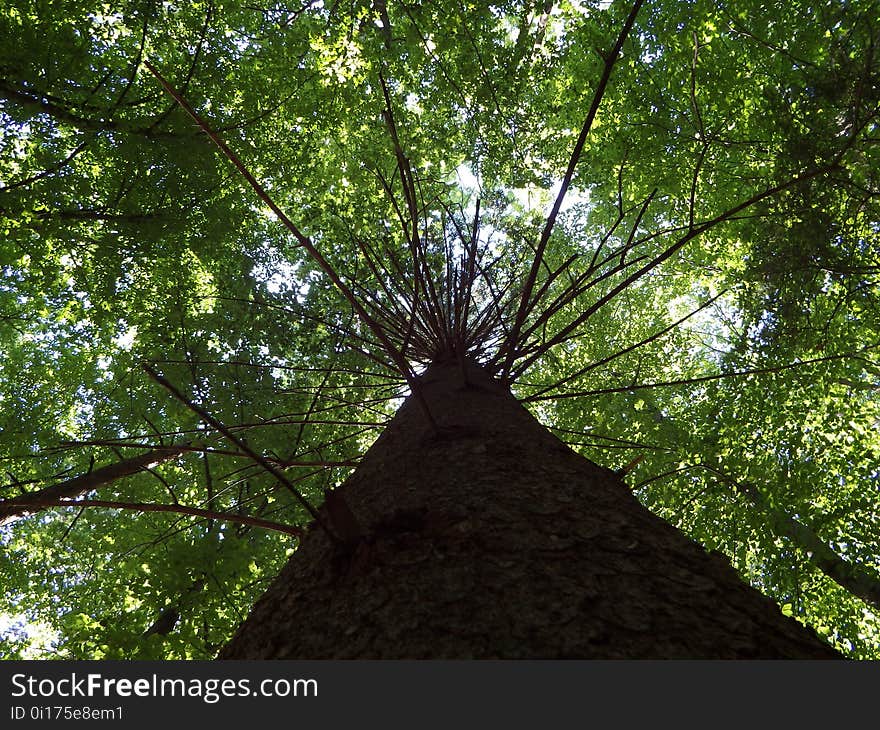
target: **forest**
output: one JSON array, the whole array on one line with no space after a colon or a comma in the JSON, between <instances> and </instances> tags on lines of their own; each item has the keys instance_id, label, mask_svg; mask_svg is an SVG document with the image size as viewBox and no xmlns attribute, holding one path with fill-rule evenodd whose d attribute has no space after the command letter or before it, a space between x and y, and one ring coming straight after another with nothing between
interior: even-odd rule
<instances>
[{"instance_id":1,"label":"forest","mask_svg":"<svg viewBox=\"0 0 880 730\"><path fill-rule=\"evenodd\" d=\"M281 0L11 1L0 12L0 659L209 659L218 656L332 656L710 656L717 632L742 630L738 605L853 659L880 659L880 63L877 0ZM736 634L730 655L759 656L765 640ZM304 639L296 648L259 633L272 623Z\"/></svg>"}]
</instances>

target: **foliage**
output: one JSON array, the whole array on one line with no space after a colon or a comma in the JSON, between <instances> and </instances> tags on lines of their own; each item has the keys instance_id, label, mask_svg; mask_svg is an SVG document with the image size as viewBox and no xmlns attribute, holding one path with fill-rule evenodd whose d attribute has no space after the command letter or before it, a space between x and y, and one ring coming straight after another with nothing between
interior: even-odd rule
<instances>
[{"instance_id":1,"label":"foliage","mask_svg":"<svg viewBox=\"0 0 880 730\"><path fill-rule=\"evenodd\" d=\"M631 32L622 34L630 6L597 1L329 2L253 5L232 1L103 3L19 1L0 9L0 445L6 501L163 447L181 448L174 457L69 498L199 508L204 516L104 507L50 507L0 528L2 654L91 658L212 657L297 544L291 536L235 520L243 517L300 527L312 520L297 493L314 505L352 469L433 352L431 284L479 341L472 351L513 380L514 390L557 435L600 464L621 468L644 503L707 546L728 553L743 576L855 657L880 658L880 608L831 578L791 519L835 554L846 570L880 582L880 440L878 126L877 2L788 3L654 0L638 10ZM234 168L146 67L147 60L226 143L365 308L366 318ZM579 154L572 155L593 102L599 103ZM145 362L181 392L177 398L140 367ZM376 331L389 337L406 364L392 358ZM255 461L255 454L283 472L281 480ZM210 424L186 403L202 408L223 427ZM179 614L167 632L158 619Z\"/></svg>"}]
</instances>

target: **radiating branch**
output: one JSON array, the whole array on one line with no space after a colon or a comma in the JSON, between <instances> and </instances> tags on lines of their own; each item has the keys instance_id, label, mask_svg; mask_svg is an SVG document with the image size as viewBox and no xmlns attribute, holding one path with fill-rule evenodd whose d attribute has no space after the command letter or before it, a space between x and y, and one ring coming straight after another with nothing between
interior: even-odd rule
<instances>
[{"instance_id":1,"label":"radiating branch","mask_svg":"<svg viewBox=\"0 0 880 730\"><path fill-rule=\"evenodd\" d=\"M761 374L781 372L823 362L852 358L857 354L854 352L827 356L776 366L709 375L663 382L633 384L616 387L570 392L557 392L550 395L534 395L521 398L521 402L532 402L583 397L641 390L654 388L696 384L715 380ZM862 352L880 347L880 343L862 349L856 352Z\"/></svg>"},{"instance_id":2,"label":"radiating branch","mask_svg":"<svg viewBox=\"0 0 880 730\"><path fill-rule=\"evenodd\" d=\"M584 375L595 368L603 366L622 356L657 340L712 304L730 290L725 289L670 325L629 346L616 351L605 357L593 362L558 381L543 388L529 397L535 398L553 390Z\"/></svg>"},{"instance_id":3,"label":"radiating branch","mask_svg":"<svg viewBox=\"0 0 880 730\"><path fill-rule=\"evenodd\" d=\"M519 307L510 334L507 357L501 369L502 378L506 378L516 357L516 347L521 329L528 315L537 302L531 296L542 264L544 253L561 207L572 181L575 171L594 120L624 43L629 34L644 0L636 0L620 32L613 48L605 57L603 71L598 83L585 121L582 127L574 148L556 198L546 220L529 272L522 290Z\"/></svg>"},{"instance_id":4,"label":"radiating branch","mask_svg":"<svg viewBox=\"0 0 880 730\"><path fill-rule=\"evenodd\" d=\"M145 471L158 464L178 457L187 451L187 445L154 447L150 452L116 462L93 470L83 475L37 490L22 494L16 497L0 501L0 526L43 509L47 500L54 500L74 498L123 478Z\"/></svg>"},{"instance_id":5,"label":"radiating branch","mask_svg":"<svg viewBox=\"0 0 880 730\"><path fill-rule=\"evenodd\" d=\"M361 303L331 265L318 250L309 237L305 236L274 200L233 151L169 83L151 63L144 61L145 66L156 78L166 91L197 124L235 167L255 192L289 231L328 277L336 288L350 304L360 320L370 329L388 355L393 359L397 368L406 379L432 430L436 431L436 424L421 393L417 379L403 356L388 339L384 330L367 312Z\"/></svg>"},{"instance_id":6,"label":"radiating branch","mask_svg":"<svg viewBox=\"0 0 880 730\"><path fill-rule=\"evenodd\" d=\"M204 421L221 433L280 483L288 489L312 517L327 533L334 540L335 536L319 513L289 480L283 472L262 455L255 451L227 428L218 420L188 398L184 394L165 378L160 375L145 363L141 366L149 376L167 390L178 400L195 413Z\"/></svg>"},{"instance_id":7,"label":"radiating branch","mask_svg":"<svg viewBox=\"0 0 880 730\"><path fill-rule=\"evenodd\" d=\"M658 267L691 241L716 227L734 218L738 213L751 207L764 200L821 175L833 169L837 163L836 159L831 162L795 176L784 182L756 194L710 219L688 229L684 235L623 280L590 305L584 311L528 357L518 368L518 372L524 372L532 363L554 347L567 339L603 306L644 276Z\"/></svg>"},{"instance_id":8,"label":"radiating branch","mask_svg":"<svg viewBox=\"0 0 880 730\"><path fill-rule=\"evenodd\" d=\"M111 509L120 509L141 512L160 512L184 514L209 519L244 524L268 530L286 533L301 538L306 534L302 528L244 515L221 512L175 504L137 503L103 500L80 499L72 500L45 498L36 503L42 509L53 507L73 507L78 508L91 507Z\"/></svg>"}]
</instances>

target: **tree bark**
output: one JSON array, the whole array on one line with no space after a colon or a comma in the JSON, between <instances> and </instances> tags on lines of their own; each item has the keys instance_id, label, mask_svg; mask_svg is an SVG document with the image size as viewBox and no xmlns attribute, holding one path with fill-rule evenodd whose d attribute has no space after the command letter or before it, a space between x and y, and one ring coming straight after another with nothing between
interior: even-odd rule
<instances>
[{"instance_id":1,"label":"tree bark","mask_svg":"<svg viewBox=\"0 0 880 730\"><path fill-rule=\"evenodd\" d=\"M502 385L476 364L433 364L420 380L422 395L438 428L432 429L419 405L409 398L338 493L354 514L363 534L355 543L336 544L321 530L311 530L219 657L226 659L392 658L841 658L809 629L781 613L772 601L744 583L723 556L711 554L643 507L614 473L582 458L546 430Z\"/></svg>"}]
</instances>

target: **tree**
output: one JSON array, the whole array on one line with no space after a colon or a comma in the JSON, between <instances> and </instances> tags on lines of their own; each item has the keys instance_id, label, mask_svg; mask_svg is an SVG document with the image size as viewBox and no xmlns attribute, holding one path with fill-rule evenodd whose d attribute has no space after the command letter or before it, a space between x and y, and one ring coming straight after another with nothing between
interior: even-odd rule
<instances>
[{"instance_id":1,"label":"tree","mask_svg":"<svg viewBox=\"0 0 880 730\"><path fill-rule=\"evenodd\" d=\"M874 50L876 4L646 3L387 3L256 7L227 3L103 6L72 3L61 13L12 7L3 16L2 97L2 431L0 442L8 478L0 503L6 656L42 650L72 657L213 657L289 558L222 656L466 656L825 656L834 654L792 615L854 657L877 656L880 577L877 567L877 124L880 72ZM742 583L729 563L788 613Z\"/></svg>"}]
</instances>

